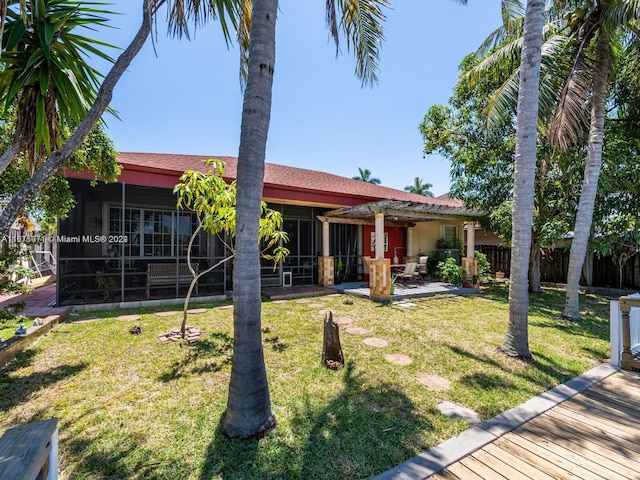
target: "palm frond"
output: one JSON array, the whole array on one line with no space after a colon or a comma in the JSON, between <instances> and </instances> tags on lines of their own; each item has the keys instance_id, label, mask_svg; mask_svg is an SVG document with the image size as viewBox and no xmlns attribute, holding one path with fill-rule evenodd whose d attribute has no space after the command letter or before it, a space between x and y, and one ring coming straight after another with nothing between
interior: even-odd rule
<instances>
[{"instance_id":1,"label":"palm frond","mask_svg":"<svg viewBox=\"0 0 640 480\"><path fill-rule=\"evenodd\" d=\"M355 75L361 79L363 85L374 85L378 80L377 76L379 69L378 62L380 55L380 51L384 36L382 25L386 18L383 9L390 9L390 4L388 0L338 0L341 11L341 20L340 25L344 32L348 50L354 49L356 64Z\"/></svg>"},{"instance_id":2,"label":"palm frond","mask_svg":"<svg viewBox=\"0 0 640 480\"><path fill-rule=\"evenodd\" d=\"M565 149L571 144L576 142L582 138L589 123L589 101L593 84L593 73L595 66L592 47L579 41L574 47L573 54L563 57L573 59L572 64L566 73L556 110L550 122L548 130L548 139L551 143Z\"/></svg>"}]
</instances>

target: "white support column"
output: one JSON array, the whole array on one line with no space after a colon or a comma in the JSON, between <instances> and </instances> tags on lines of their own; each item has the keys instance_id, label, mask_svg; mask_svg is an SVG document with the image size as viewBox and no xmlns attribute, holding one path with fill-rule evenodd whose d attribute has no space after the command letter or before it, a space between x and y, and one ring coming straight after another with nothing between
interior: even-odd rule
<instances>
[{"instance_id":1,"label":"white support column","mask_svg":"<svg viewBox=\"0 0 640 480\"><path fill-rule=\"evenodd\" d=\"M384 258L384 213L375 213L375 237L376 241L375 250L375 258L379 260Z\"/></svg>"},{"instance_id":2,"label":"white support column","mask_svg":"<svg viewBox=\"0 0 640 480\"><path fill-rule=\"evenodd\" d=\"M466 254L467 258L475 258L475 222L469 221L467 224L467 250Z\"/></svg>"},{"instance_id":3,"label":"white support column","mask_svg":"<svg viewBox=\"0 0 640 480\"><path fill-rule=\"evenodd\" d=\"M411 257L413 257L415 254L413 250L413 227L407 227L406 242L407 242L406 249L406 256Z\"/></svg>"},{"instance_id":4,"label":"white support column","mask_svg":"<svg viewBox=\"0 0 640 480\"><path fill-rule=\"evenodd\" d=\"M322 255L327 258L330 254L330 248L329 243L330 245L329 226L329 222L323 222L322 225Z\"/></svg>"}]
</instances>

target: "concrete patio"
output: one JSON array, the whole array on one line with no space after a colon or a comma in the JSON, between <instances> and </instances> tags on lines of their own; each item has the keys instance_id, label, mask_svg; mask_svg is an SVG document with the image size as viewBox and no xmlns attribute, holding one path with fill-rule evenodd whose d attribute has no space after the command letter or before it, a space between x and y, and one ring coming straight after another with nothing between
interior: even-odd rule
<instances>
[{"instance_id":1,"label":"concrete patio","mask_svg":"<svg viewBox=\"0 0 640 480\"><path fill-rule=\"evenodd\" d=\"M479 293L479 289L457 287L451 284L439 282L424 282L420 283L407 285L396 285L394 293L389 300L394 301L399 301L410 298L428 297L440 294L466 295ZM365 298L370 296L369 285L365 282L349 282L327 287L342 293Z\"/></svg>"}]
</instances>

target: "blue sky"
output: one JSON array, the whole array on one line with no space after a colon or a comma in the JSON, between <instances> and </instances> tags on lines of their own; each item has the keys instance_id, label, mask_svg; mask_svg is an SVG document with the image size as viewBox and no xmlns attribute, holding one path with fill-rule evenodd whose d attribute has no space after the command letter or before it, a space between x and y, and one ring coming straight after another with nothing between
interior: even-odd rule
<instances>
[{"instance_id":1,"label":"blue sky","mask_svg":"<svg viewBox=\"0 0 640 480\"><path fill-rule=\"evenodd\" d=\"M434 185L432 190L437 196L449 190L449 163L438 156L422 157L423 140L417 128L430 106L447 101L458 75L457 66L464 55L475 50L485 37L500 24L500 1L471 0L465 7L452 0L396 0L388 13L378 86L363 88L354 74L354 62L343 42L338 58L325 26L324 0L281 0L277 26L277 50L271 124L267 148L267 162L319 170L350 177L358 174L358 167L367 168L386 186L402 189L418 177ZM164 21L159 21L155 49L149 41L116 88L111 106L118 111L121 121L106 115L107 131L119 151L129 151L236 156L238 151L242 98L238 80L238 53L236 48L227 49L217 24L192 33L191 41L167 38ZM125 48L138 28L142 1L114 0L112 10L124 13L112 22L119 29L94 35Z\"/></svg>"}]
</instances>

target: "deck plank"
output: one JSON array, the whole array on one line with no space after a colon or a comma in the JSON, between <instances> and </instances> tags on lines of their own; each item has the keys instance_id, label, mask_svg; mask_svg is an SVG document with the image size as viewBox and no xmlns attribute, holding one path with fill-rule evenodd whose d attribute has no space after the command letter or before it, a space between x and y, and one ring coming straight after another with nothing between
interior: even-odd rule
<instances>
[{"instance_id":1,"label":"deck plank","mask_svg":"<svg viewBox=\"0 0 640 480\"><path fill-rule=\"evenodd\" d=\"M545 480L558 479L620 480L640 477L640 373L619 370L584 391L542 413L448 466L444 470L429 478L440 480L467 479L491 480L496 478Z\"/></svg>"}]
</instances>

